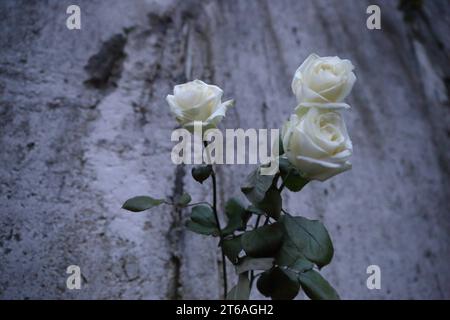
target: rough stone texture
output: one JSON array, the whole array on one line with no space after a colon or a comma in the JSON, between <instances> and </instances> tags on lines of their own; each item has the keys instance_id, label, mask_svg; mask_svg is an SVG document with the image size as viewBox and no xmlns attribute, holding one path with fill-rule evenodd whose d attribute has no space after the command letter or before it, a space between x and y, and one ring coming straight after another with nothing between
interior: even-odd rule
<instances>
[{"instance_id":1,"label":"rough stone texture","mask_svg":"<svg viewBox=\"0 0 450 320\"><path fill-rule=\"evenodd\" d=\"M366 8L373 1L118 1L78 1L82 12L82 31L69 31L65 26L67 1L0 1L0 248L0 299L65 298L212 299L220 296L220 260L215 240L191 234L182 227L188 213L164 207L142 215L128 215L119 208L124 200L139 193L172 198L187 190L199 201L209 199L210 186L196 184L190 176L190 168L172 165L170 133L176 126L164 100L174 84L197 78L220 85L237 103L224 122L223 128L276 128L289 116L295 102L289 86L295 68L310 52L349 58L355 63L358 81L348 101L354 108L345 116L354 145L353 170L323 183L311 183L299 194L287 194L284 205L292 212L324 220L335 243L335 260L323 271L345 299L371 299L450 298L450 215L449 194L450 124L448 92L449 78L449 9L447 1L426 1L422 8L403 6L401 12L394 1L379 1L382 12L382 31L369 31L366 27ZM251 166L223 166L218 169L221 205L229 193L235 194ZM65 287L67 265L80 265L83 275L83 290L71 291ZM382 290L366 289L366 268L375 263L382 269Z\"/></svg>"}]
</instances>

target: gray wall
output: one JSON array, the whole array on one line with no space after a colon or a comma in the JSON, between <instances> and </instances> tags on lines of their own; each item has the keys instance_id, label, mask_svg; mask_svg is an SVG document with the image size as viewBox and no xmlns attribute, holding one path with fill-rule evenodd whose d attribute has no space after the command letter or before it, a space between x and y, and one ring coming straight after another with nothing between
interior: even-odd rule
<instances>
[{"instance_id":1,"label":"gray wall","mask_svg":"<svg viewBox=\"0 0 450 320\"><path fill-rule=\"evenodd\" d=\"M349 58L355 64L358 81L348 101L354 108L345 115L354 145L353 169L324 183L312 182L301 193L285 195L285 206L292 212L324 221L335 243L335 259L323 272L345 299L371 299L450 298L449 140L450 128L448 91L449 79L449 10L447 1L426 1L421 9L407 11L408 23L394 1L376 1L382 9L382 31L369 31L366 27L366 7L374 1L149 1L77 1L82 11L82 31L69 31L65 26L66 8L73 1L0 1L0 299L27 298L104 298L173 299L178 298L211 299L220 295L220 257L215 240L195 235L182 228L188 212L165 207L140 215L127 214L119 208L125 199L142 193L167 198L189 191L197 201L210 199L210 186L193 183L189 167L175 166L170 162L170 134L176 126L164 99L174 84L196 77L219 85L236 104L223 123L224 128L277 128L288 117L296 103L289 86L296 67L312 52ZM222 166L218 168L219 198L221 205L229 194L239 195L239 187L251 166ZM84 279L82 290L69 292L65 286L67 265L80 265ZM382 289L370 291L365 287L367 265L378 264L382 272Z\"/></svg>"}]
</instances>

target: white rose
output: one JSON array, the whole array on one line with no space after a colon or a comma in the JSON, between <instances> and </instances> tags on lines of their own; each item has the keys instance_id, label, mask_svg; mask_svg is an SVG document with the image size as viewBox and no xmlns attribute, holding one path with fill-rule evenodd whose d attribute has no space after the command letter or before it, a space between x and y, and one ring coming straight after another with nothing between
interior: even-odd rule
<instances>
[{"instance_id":1,"label":"white rose","mask_svg":"<svg viewBox=\"0 0 450 320\"><path fill-rule=\"evenodd\" d=\"M216 127L225 115L228 107L232 105L233 101L232 100L222 103L221 100L223 92L220 88L214 85L209 85L199 80L196 80L175 86L173 95L168 95L166 99L170 107L170 109L180 124L188 129L192 129L195 123L201 123L204 129Z\"/></svg>"},{"instance_id":2,"label":"white rose","mask_svg":"<svg viewBox=\"0 0 450 320\"><path fill-rule=\"evenodd\" d=\"M352 168L349 159L352 154L352 144L347 132L344 120L338 108L332 109L321 107L321 104L310 108L306 107L301 108L297 114L291 116L290 120L286 122L282 129L282 140L285 153L289 161L310 179L323 181L339 173Z\"/></svg>"},{"instance_id":3,"label":"white rose","mask_svg":"<svg viewBox=\"0 0 450 320\"><path fill-rule=\"evenodd\" d=\"M322 103L335 104L343 101L350 92L356 80L356 75L352 72L354 67L349 60L343 60L338 57L320 57L315 54L311 54L302 64L297 70L294 76L292 84L292 89L297 99L298 103L306 106L310 103Z\"/></svg>"}]
</instances>

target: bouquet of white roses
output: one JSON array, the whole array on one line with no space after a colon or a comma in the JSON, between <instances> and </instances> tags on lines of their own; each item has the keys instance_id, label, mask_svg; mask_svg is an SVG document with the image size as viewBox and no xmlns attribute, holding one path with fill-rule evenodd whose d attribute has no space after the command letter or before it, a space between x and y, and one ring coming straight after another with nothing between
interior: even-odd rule
<instances>
[{"instance_id":1,"label":"bouquet of white roses","mask_svg":"<svg viewBox=\"0 0 450 320\"><path fill-rule=\"evenodd\" d=\"M318 271L331 262L334 251L331 239L325 227L318 221L292 215L282 206L282 191L298 192L311 180L324 180L351 168L352 144L341 112L351 107L342 101L348 96L356 80L351 62L334 57L321 57L311 54L296 71L291 87L297 99L297 105L289 119L281 129L278 157L272 161L277 161L279 170L271 175L260 174L265 165L258 166L247 178L241 190L251 204L245 204L233 197L225 203L224 213L227 224L221 227L217 205L216 177L213 164L196 165L192 170L193 179L201 183L211 178L213 195L212 203L191 203L191 197L187 192L174 202L163 199L156 199L149 196L139 196L125 201L123 208L136 213L163 204L168 204L180 207L193 207L187 226L189 230L204 235L218 238L223 260L224 297L228 299L248 299L255 279L257 289L265 296L275 299L294 299L302 288L310 299L339 299L339 295ZM166 96L169 106L180 125L189 130L198 124L204 129L216 128L233 101L222 102L223 91L219 87L196 80L175 86L173 95ZM237 284L228 291L227 285L226 258L234 265L238 278Z\"/></svg>"}]
</instances>

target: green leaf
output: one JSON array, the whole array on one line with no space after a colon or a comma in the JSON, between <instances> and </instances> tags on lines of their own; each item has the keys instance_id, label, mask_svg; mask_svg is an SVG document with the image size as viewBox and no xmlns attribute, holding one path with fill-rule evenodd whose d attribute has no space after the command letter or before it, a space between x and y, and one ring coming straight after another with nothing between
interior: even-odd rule
<instances>
[{"instance_id":1,"label":"green leaf","mask_svg":"<svg viewBox=\"0 0 450 320\"><path fill-rule=\"evenodd\" d=\"M155 199L151 197L147 196L138 196L128 200L123 204L122 208L129 211L135 212L139 212L144 211L161 204L164 203L164 199Z\"/></svg>"},{"instance_id":2,"label":"green leaf","mask_svg":"<svg viewBox=\"0 0 450 320\"><path fill-rule=\"evenodd\" d=\"M267 270L273 267L274 263L274 259L272 258L258 258L244 257L239 263L236 267L236 273L238 274L252 270Z\"/></svg>"},{"instance_id":3,"label":"green leaf","mask_svg":"<svg viewBox=\"0 0 450 320\"><path fill-rule=\"evenodd\" d=\"M300 287L299 281L297 278L296 274L288 270L276 267L263 273L259 278L257 282L257 287L260 292L266 297L270 297L275 300L290 300L294 299L297 295L299 291Z\"/></svg>"},{"instance_id":4,"label":"green leaf","mask_svg":"<svg viewBox=\"0 0 450 320\"><path fill-rule=\"evenodd\" d=\"M313 263L308 260L304 258L298 258L296 262L292 265L289 267L297 272L298 272L302 273L313 269L314 266Z\"/></svg>"},{"instance_id":5,"label":"green leaf","mask_svg":"<svg viewBox=\"0 0 450 320\"><path fill-rule=\"evenodd\" d=\"M282 245L277 254L276 259L276 263L281 266L286 266L298 272L303 272L309 270L313 268L313 263L306 259L306 258L298 249L289 237L285 234Z\"/></svg>"},{"instance_id":6,"label":"green leaf","mask_svg":"<svg viewBox=\"0 0 450 320\"><path fill-rule=\"evenodd\" d=\"M334 252L333 246L331 240L327 231L323 224L316 220L311 220L301 217L293 217L289 215L284 215L281 220L286 232L284 241L287 237L292 243L291 245L295 246L296 250L307 259L315 263L320 268L330 263L332 259Z\"/></svg>"},{"instance_id":7,"label":"green leaf","mask_svg":"<svg viewBox=\"0 0 450 320\"><path fill-rule=\"evenodd\" d=\"M191 172L193 177L197 182L202 183L207 179L208 179L212 172L212 165L201 165L194 167Z\"/></svg>"},{"instance_id":8,"label":"green leaf","mask_svg":"<svg viewBox=\"0 0 450 320\"><path fill-rule=\"evenodd\" d=\"M303 289L308 297L313 300L339 300L340 298L338 294L335 290L316 270L310 270L306 272L299 274L298 278Z\"/></svg>"},{"instance_id":9,"label":"green leaf","mask_svg":"<svg viewBox=\"0 0 450 320\"><path fill-rule=\"evenodd\" d=\"M234 231L239 230L244 231L246 227L247 222L251 215L245 208L240 201L234 198L230 198L232 199L228 200L225 206L225 212L228 219L228 223L226 227L222 230L224 235L228 235L233 233Z\"/></svg>"},{"instance_id":10,"label":"green leaf","mask_svg":"<svg viewBox=\"0 0 450 320\"><path fill-rule=\"evenodd\" d=\"M253 205L249 205L251 206L248 206L246 210L251 213L254 214L261 215L265 215L265 212L262 210Z\"/></svg>"},{"instance_id":11,"label":"green leaf","mask_svg":"<svg viewBox=\"0 0 450 320\"><path fill-rule=\"evenodd\" d=\"M261 175L259 166L248 175L244 184L241 188L242 193L243 192L250 202L254 203L258 203L263 200L267 190L269 189L273 182L274 176L268 175Z\"/></svg>"},{"instance_id":12,"label":"green leaf","mask_svg":"<svg viewBox=\"0 0 450 320\"><path fill-rule=\"evenodd\" d=\"M238 279L238 283L231 289L227 295L226 299L229 300L248 300L250 295L250 282L247 273L243 273L239 275Z\"/></svg>"},{"instance_id":13,"label":"green leaf","mask_svg":"<svg viewBox=\"0 0 450 320\"><path fill-rule=\"evenodd\" d=\"M222 241L221 245L223 249L224 253L233 264L237 263L239 254L243 249L241 243L241 236L238 236L231 239L226 239Z\"/></svg>"},{"instance_id":14,"label":"green leaf","mask_svg":"<svg viewBox=\"0 0 450 320\"><path fill-rule=\"evenodd\" d=\"M184 207L188 205L191 201L192 199L190 195L188 193L184 192L178 199L176 204L182 207Z\"/></svg>"},{"instance_id":15,"label":"green leaf","mask_svg":"<svg viewBox=\"0 0 450 320\"><path fill-rule=\"evenodd\" d=\"M290 238L285 234L284 235L282 243L282 244L276 256L276 263L281 266L290 266L294 264L297 260L298 258L303 256L302 254L297 248ZM284 218L281 219L284 220Z\"/></svg>"},{"instance_id":16,"label":"green leaf","mask_svg":"<svg viewBox=\"0 0 450 320\"><path fill-rule=\"evenodd\" d=\"M187 222L187 228L192 231L200 234L218 236L219 232L212 208L208 206L204 205L199 205L192 208L191 220Z\"/></svg>"},{"instance_id":17,"label":"green leaf","mask_svg":"<svg viewBox=\"0 0 450 320\"><path fill-rule=\"evenodd\" d=\"M186 225L187 229L198 234L205 235L219 236L217 235L219 234L217 229L211 227L207 227L195 222L191 221L187 221Z\"/></svg>"},{"instance_id":18,"label":"green leaf","mask_svg":"<svg viewBox=\"0 0 450 320\"><path fill-rule=\"evenodd\" d=\"M291 191L296 192L300 191L309 181L306 177L285 158L280 158L279 164L281 176L285 187Z\"/></svg>"},{"instance_id":19,"label":"green leaf","mask_svg":"<svg viewBox=\"0 0 450 320\"><path fill-rule=\"evenodd\" d=\"M282 207L282 199L280 193L278 189L274 187L271 187L266 193L262 201L256 204L257 207L268 214L268 215L276 220L278 220L280 216Z\"/></svg>"},{"instance_id":20,"label":"green leaf","mask_svg":"<svg viewBox=\"0 0 450 320\"><path fill-rule=\"evenodd\" d=\"M193 168L192 169L192 176L195 180L196 181L202 183L207 179L208 179L212 172L212 165L208 164L209 165L200 165Z\"/></svg>"},{"instance_id":21,"label":"green leaf","mask_svg":"<svg viewBox=\"0 0 450 320\"><path fill-rule=\"evenodd\" d=\"M272 224L260 227L254 230L246 232L242 235L241 240L242 246L247 255L255 258L262 257L269 257L276 253L280 246L282 242L283 236L283 231L282 226L276 222Z\"/></svg>"},{"instance_id":22,"label":"green leaf","mask_svg":"<svg viewBox=\"0 0 450 320\"><path fill-rule=\"evenodd\" d=\"M257 288L261 294L262 294L267 297L271 297L272 293L274 289L274 284L271 276L272 272L272 269L262 273L259 277L257 283Z\"/></svg>"}]
</instances>

